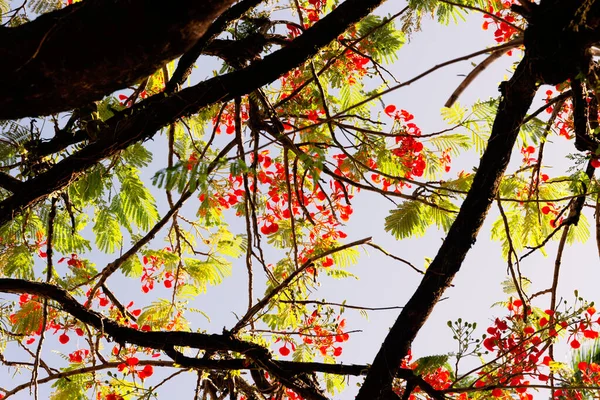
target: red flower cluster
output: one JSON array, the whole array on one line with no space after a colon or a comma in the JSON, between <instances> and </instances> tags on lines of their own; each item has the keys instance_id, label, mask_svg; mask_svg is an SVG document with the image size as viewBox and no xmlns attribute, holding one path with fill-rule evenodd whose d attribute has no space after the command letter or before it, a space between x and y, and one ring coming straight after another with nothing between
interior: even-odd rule
<instances>
[{"instance_id":1,"label":"red flower cluster","mask_svg":"<svg viewBox=\"0 0 600 400\"><path fill-rule=\"evenodd\" d=\"M561 109L558 113L556 117L554 124L555 128L559 130L559 136L563 136L567 139L571 139L574 135L574 128L572 114L573 108L571 100L569 100L564 102ZM553 94L553 90L546 90L546 97L545 101L548 103L552 98ZM545 109L547 113L552 114L554 110L554 106L549 106ZM558 86L556 88L559 93L565 90Z\"/></svg>"},{"instance_id":2,"label":"red flower cluster","mask_svg":"<svg viewBox=\"0 0 600 400\"><path fill-rule=\"evenodd\" d=\"M385 113L389 116L394 118L396 123L400 126L400 135L396 137L396 143L400 146L392 149L392 153L396 156L400 158L402 163L408 170L405 175L406 178L411 179L413 175L418 177L422 176L426 167L426 162L421 152L423 149L423 144L414 138L421 136L421 131L415 123L409 121L413 120L414 116L405 110L397 110L395 105L388 105L385 109Z\"/></svg>"},{"instance_id":3,"label":"red flower cluster","mask_svg":"<svg viewBox=\"0 0 600 400\"><path fill-rule=\"evenodd\" d=\"M139 359L136 357L127 357L123 363L119 364L117 368L119 372L122 372L126 374L136 374L142 380L153 375L154 370L152 365L146 365L142 368L136 369L136 367L139 363Z\"/></svg>"},{"instance_id":4,"label":"red flower cluster","mask_svg":"<svg viewBox=\"0 0 600 400\"><path fill-rule=\"evenodd\" d=\"M316 309L306 320L304 324L304 328L301 328L302 338L303 342L308 345L315 346L323 356L330 355L337 357L341 356L343 350L340 344L349 340L349 334L344 332L346 321L339 316L336 317L335 322L331 323L322 320L322 316Z\"/></svg>"},{"instance_id":5,"label":"red flower cluster","mask_svg":"<svg viewBox=\"0 0 600 400\"><path fill-rule=\"evenodd\" d=\"M83 363L84 359L88 357L89 355L89 350L85 349L81 349L73 352L69 354L69 359L71 363Z\"/></svg>"},{"instance_id":6,"label":"red flower cluster","mask_svg":"<svg viewBox=\"0 0 600 400\"><path fill-rule=\"evenodd\" d=\"M143 264L143 272L141 278L142 286L141 288L144 293L147 293L154 288L155 281L164 280L164 284L166 288L172 287L175 280L184 281L183 277L175 277L171 272L164 272L163 265L164 267L164 261L157 255L148 256L143 256L142 260ZM171 248L165 246L164 251L172 252ZM171 281L168 284L167 281Z\"/></svg>"},{"instance_id":7,"label":"red flower cluster","mask_svg":"<svg viewBox=\"0 0 600 400\"><path fill-rule=\"evenodd\" d=\"M79 259L77 254L71 254L71 257L63 257L58 260L57 263L61 263L65 261L66 260L67 261L67 265L74 268L81 268L85 266L85 263L80 259Z\"/></svg>"},{"instance_id":8,"label":"red flower cluster","mask_svg":"<svg viewBox=\"0 0 600 400\"><path fill-rule=\"evenodd\" d=\"M523 156L523 163L528 166L532 164L537 162L537 159L531 156L535 153L536 149L532 146L528 146L526 147L522 147L521 149L521 153Z\"/></svg>"},{"instance_id":9,"label":"red flower cluster","mask_svg":"<svg viewBox=\"0 0 600 400\"><path fill-rule=\"evenodd\" d=\"M225 126L225 133L229 135L235 133L235 106L233 103L229 103L223 110L220 115L215 116L212 120L213 126L215 126L215 131L218 135L222 132L220 127ZM242 122L247 121L248 119L248 107L246 103L242 103L241 106L240 115Z\"/></svg>"},{"instance_id":10,"label":"red flower cluster","mask_svg":"<svg viewBox=\"0 0 600 400\"><path fill-rule=\"evenodd\" d=\"M508 1L504 1L502 4L504 8L496 12L494 10L491 6L487 10L492 14L499 18L498 19L494 18L490 15L486 14L483 16L485 20L482 27L484 30L488 30L492 25L495 29L493 34L497 43L507 42L512 39L514 35L518 33L517 29L510 25L516 22L515 16L510 9L510 6L515 2L512 0Z\"/></svg>"}]
</instances>

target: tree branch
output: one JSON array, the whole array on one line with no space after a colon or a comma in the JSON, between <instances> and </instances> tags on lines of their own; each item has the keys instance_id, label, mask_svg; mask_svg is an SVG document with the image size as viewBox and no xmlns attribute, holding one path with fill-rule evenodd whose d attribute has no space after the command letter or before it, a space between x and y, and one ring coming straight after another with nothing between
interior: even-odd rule
<instances>
[{"instance_id":1,"label":"tree branch","mask_svg":"<svg viewBox=\"0 0 600 400\"><path fill-rule=\"evenodd\" d=\"M101 160L111 156L135 143L149 139L162 127L184 116L192 114L209 105L244 95L275 80L284 73L298 66L342 33L350 26L363 18L384 0L347 0L284 48L279 50L244 69L211 79L167 97L162 94L156 95L138 104L132 108L119 113L105 122L107 126L98 134L98 139L71 156L63 160L47 171L24 183L20 196L11 196L0 203L0 226L9 221L26 208L43 199L49 194L64 188L86 170Z\"/></svg>"},{"instance_id":2,"label":"tree branch","mask_svg":"<svg viewBox=\"0 0 600 400\"><path fill-rule=\"evenodd\" d=\"M497 193L499 183L508 163L521 124L537 90L537 77L531 70L527 54L511 79L504 84L504 95L500 103L487 148L482 158L471 188L445 240L417 289L400 314L385 340L375 359L364 383L356 399L361 400L383 399L391 390L393 377L398 370L402 360L407 354L412 342L446 289L460 268L467 253L476 240L477 234Z\"/></svg>"},{"instance_id":3,"label":"tree branch","mask_svg":"<svg viewBox=\"0 0 600 400\"><path fill-rule=\"evenodd\" d=\"M20 191L22 187L23 183L23 182L15 178L8 174L0 172L0 187L9 191L13 193L16 193Z\"/></svg>"},{"instance_id":4,"label":"tree branch","mask_svg":"<svg viewBox=\"0 0 600 400\"><path fill-rule=\"evenodd\" d=\"M153 73L164 64L185 52L202 37L215 18L228 8L235 0L181 0L165 6L159 0L131 0L126 2L93 0L79 3L42 15L33 21L14 28L0 28L0 82L0 119L14 119L30 116L34 117L70 110L93 102L108 94L131 85L140 79Z\"/></svg>"}]
</instances>

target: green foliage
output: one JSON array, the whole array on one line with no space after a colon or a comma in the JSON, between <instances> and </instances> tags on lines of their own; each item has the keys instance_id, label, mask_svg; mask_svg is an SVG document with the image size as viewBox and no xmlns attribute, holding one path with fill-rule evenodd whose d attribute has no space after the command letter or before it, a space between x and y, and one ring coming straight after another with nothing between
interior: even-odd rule
<instances>
[{"instance_id":1,"label":"green foliage","mask_svg":"<svg viewBox=\"0 0 600 400\"><path fill-rule=\"evenodd\" d=\"M32 12L38 15L46 13L57 10L63 7L63 2L60 0L31 0L28 5Z\"/></svg>"},{"instance_id":2,"label":"green foliage","mask_svg":"<svg viewBox=\"0 0 600 400\"><path fill-rule=\"evenodd\" d=\"M519 292L516 287L513 279L509 278L502 282L502 288L504 293L511 295L518 294ZM523 291L523 292L527 292L528 289L531 284L530 280L524 277L521 277L519 285L519 289Z\"/></svg>"},{"instance_id":3,"label":"green foliage","mask_svg":"<svg viewBox=\"0 0 600 400\"><path fill-rule=\"evenodd\" d=\"M344 268L357 263L360 252L355 248L348 248L343 250L334 252L331 256L333 259L336 266Z\"/></svg>"},{"instance_id":4,"label":"green foliage","mask_svg":"<svg viewBox=\"0 0 600 400\"><path fill-rule=\"evenodd\" d=\"M223 280L223 278L231 274L231 263L222 257L215 256L211 256L204 260L200 260L192 258L184 258L183 261L185 268L185 270L193 281L200 293L206 292L207 286L210 285L215 286L220 284Z\"/></svg>"},{"instance_id":5,"label":"green foliage","mask_svg":"<svg viewBox=\"0 0 600 400\"><path fill-rule=\"evenodd\" d=\"M393 234L398 239L402 239L414 236L415 237L423 236L428 225L428 221L423 218L424 204L417 202L409 202L407 201L402 203L394 210L390 211L390 215L387 216L385 222L385 230Z\"/></svg>"},{"instance_id":6,"label":"green foliage","mask_svg":"<svg viewBox=\"0 0 600 400\"><path fill-rule=\"evenodd\" d=\"M397 51L405 44L406 40L403 32L396 29L394 21L386 22L390 17L385 19L379 16L371 15L362 20L357 26L358 36L363 37L368 35L369 41L366 45L371 56L376 60L387 63L391 63L397 59Z\"/></svg>"},{"instance_id":7,"label":"green foliage","mask_svg":"<svg viewBox=\"0 0 600 400\"><path fill-rule=\"evenodd\" d=\"M4 166L13 164L18 161L18 157L25 152L24 144L29 138L29 131L28 129L13 121L0 121L0 128L2 128L2 134L0 137L0 165Z\"/></svg>"},{"instance_id":8,"label":"green foliage","mask_svg":"<svg viewBox=\"0 0 600 400\"><path fill-rule=\"evenodd\" d=\"M421 19L427 15L435 15L438 21L442 24L447 24L451 22L457 23L464 21L467 14L471 10L436 0L410 0L408 3L413 12L404 17L404 23L403 30L410 32L414 30L419 30L421 25ZM485 0L461 0L454 2L460 4L464 4L487 10L489 3ZM493 4L497 7L501 6L500 1L493 1Z\"/></svg>"},{"instance_id":9,"label":"green foliage","mask_svg":"<svg viewBox=\"0 0 600 400\"><path fill-rule=\"evenodd\" d=\"M9 277L12 277L24 279L34 279L34 270L33 272L34 260L31 251L26 245L18 245L10 248L0 256L0 267L3 274Z\"/></svg>"},{"instance_id":10,"label":"green foliage","mask_svg":"<svg viewBox=\"0 0 600 400\"><path fill-rule=\"evenodd\" d=\"M159 299L153 302L148 306L143 309L142 313L138 316L137 321L138 325L141 326L148 325L154 330L161 330L165 328L174 317L175 314L179 311L177 306L165 299Z\"/></svg>"},{"instance_id":11,"label":"green foliage","mask_svg":"<svg viewBox=\"0 0 600 400\"><path fill-rule=\"evenodd\" d=\"M416 367L414 372L419 375L423 375L432 373L436 370L441 367L446 366L448 359L448 355L434 355L422 357L415 361Z\"/></svg>"},{"instance_id":12,"label":"green foliage","mask_svg":"<svg viewBox=\"0 0 600 400\"><path fill-rule=\"evenodd\" d=\"M74 253L82 253L91 250L90 242L79 234L87 224L87 215L78 214L71 219L71 215L63 212L58 212L55 218L53 226L53 247L55 250L65 254Z\"/></svg>"},{"instance_id":13,"label":"green foliage","mask_svg":"<svg viewBox=\"0 0 600 400\"><path fill-rule=\"evenodd\" d=\"M12 328L12 332L16 334L29 335L40 330L42 323L42 317L43 309L42 304L34 300L31 300L21 305L14 315L11 319L13 323Z\"/></svg>"},{"instance_id":14,"label":"green foliage","mask_svg":"<svg viewBox=\"0 0 600 400\"><path fill-rule=\"evenodd\" d=\"M143 271L143 266L138 256L133 256L128 258L122 265L121 270L124 275L128 277L137 278L141 276Z\"/></svg>"},{"instance_id":15,"label":"green foliage","mask_svg":"<svg viewBox=\"0 0 600 400\"><path fill-rule=\"evenodd\" d=\"M132 167L117 170L117 175L121 185L121 189L119 195L114 197L111 205L111 209L118 218L120 223L126 228L132 223L143 230L148 230L150 226L158 220L158 213L154 198L150 192L139 178L138 171Z\"/></svg>"},{"instance_id":16,"label":"green foliage","mask_svg":"<svg viewBox=\"0 0 600 400\"><path fill-rule=\"evenodd\" d=\"M346 379L343 375L327 374L323 374L324 379L327 392L334 395L343 391L346 387Z\"/></svg>"},{"instance_id":17,"label":"green foliage","mask_svg":"<svg viewBox=\"0 0 600 400\"><path fill-rule=\"evenodd\" d=\"M94 380L94 376L91 374L78 374L67 377L69 378L60 378L55 381L52 386L55 390L51 395L50 400L85 400L89 399L86 388L89 384L93 384Z\"/></svg>"},{"instance_id":18,"label":"green foliage","mask_svg":"<svg viewBox=\"0 0 600 400\"><path fill-rule=\"evenodd\" d=\"M440 136L434 137L428 140L428 143L435 147L437 150L442 151L449 149L452 156L457 156L461 154L464 150L468 150L472 145L472 139L465 135L461 134L445 134Z\"/></svg>"},{"instance_id":19,"label":"green foliage","mask_svg":"<svg viewBox=\"0 0 600 400\"><path fill-rule=\"evenodd\" d=\"M447 231L452 223L456 214L457 207L448 201L443 199L438 201L438 204L427 205L416 201L406 201L402 203L386 217L385 224L385 229L399 239L411 237L419 237L424 235L428 227L434 224L445 231Z\"/></svg>"},{"instance_id":20,"label":"green foliage","mask_svg":"<svg viewBox=\"0 0 600 400\"><path fill-rule=\"evenodd\" d=\"M211 235L209 241L217 253L230 257L237 258L245 253L247 244L243 235L233 235L225 226L221 226L216 233Z\"/></svg>"},{"instance_id":21,"label":"green foliage","mask_svg":"<svg viewBox=\"0 0 600 400\"><path fill-rule=\"evenodd\" d=\"M92 229L96 239L96 244L100 250L109 253L114 253L121 244L122 242L122 235L119 224L116 217L107 209L100 209L95 216L95 223Z\"/></svg>"},{"instance_id":22,"label":"green foliage","mask_svg":"<svg viewBox=\"0 0 600 400\"><path fill-rule=\"evenodd\" d=\"M70 198L77 199L84 203L100 199L105 188L103 180L104 176L107 172L102 164L99 164L94 167L86 174L69 187Z\"/></svg>"}]
</instances>

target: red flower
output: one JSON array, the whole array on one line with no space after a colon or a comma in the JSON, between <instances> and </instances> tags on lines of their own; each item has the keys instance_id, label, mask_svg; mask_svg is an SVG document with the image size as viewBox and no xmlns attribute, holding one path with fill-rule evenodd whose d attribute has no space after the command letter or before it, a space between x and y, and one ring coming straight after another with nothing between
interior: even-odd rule
<instances>
[{"instance_id":1,"label":"red flower","mask_svg":"<svg viewBox=\"0 0 600 400\"><path fill-rule=\"evenodd\" d=\"M573 339L570 344L570 346L574 349L578 349L581 345L579 341L575 339Z\"/></svg>"},{"instance_id":2,"label":"red flower","mask_svg":"<svg viewBox=\"0 0 600 400\"><path fill-rule=\"evenodd\" d=\"M524 333L528 335L534 334L535 330L532 326L528 326L524 328Z\"/></svg>"},{"instance_id":3,"label":"red flower","mask_svg":"<svg viewBox=\"0 0 600 400\"><path fill-rule=\"evenodd\" d=\"M137 372L138 376L140 379L144 379L152 375L153 373L153 367L150 365L146 365L142 370L138 371Z\"/></svg>"},{"instance_id":4,"label":"red flower","mask_svg":"<svg viewBox=\"0 0 600 400\"><path fill-rule=\"evenodd\" d=\"M495 346L495 338L486 338L483 342L484 347L490 351L493 351Z\"/></svg>"},{"instance_id":5,"label":"red flower","mask_svg":"<svg viewBox=\"0 0 600 400\"><path fill-rule=\"evenodd\" d=\"M544 206L541 210L542 213L546 215L549 214L551 210L549 206Z\"/></svg>"},{"instance_id":6,"label":"red flower","mask_svg":"<svg viewBox=\"0 0 600 400\"><path fill-rule=\"evenodd\" d=\"M592 315L596 313L596 309L594 307L590 307L585 311L590 315Z\"/></svg>"},{"instance_id":7,"label":"red flower","mask_svg":"<svg viewBox=\"0 0 600 400\"><path fill-rule=\"evenodd\" d=\"M513 306L520 307L522 306L522 301L518 299L517 299L515 300L514 300L513 304L515 305Z\"/></svg>"},{"instance_id":8,"label":"red flower","mask_svg":"<svg viewBox=\"0 0 600 400\"><path fill-rule=\"evenodd\" d=\"M598 338L599 334L595 331L590 329L588 330L584 330L583 332L585 337L587 338L594 339Z\"/></svg>"},{"instance_id":9,"label":"red flower","mask_svg":"<svg viewBox=\"0 0 600 400\"><path fill-rule=\"evenodd\" d=\"M287 342L285 345L280 348L279 349L279 353L283 356L288 356L290 354L290 350L287 346Z\"/></svg>"},{"instance_id":10,"label":"red flower","mask_svg":"<svg viewBox=\"0 0 600 400\"><path fill-rule=\"evenodd\" d=\"M138 364L139 363L139 359L135 357L131 357L127 359L126 362L129 366L133 366Z\"/></svg>"},{"instance_id":11,"label":"red flower","mask_svg":"<svg viewBox=\"0 0 600 400\"><path fill-rule=\"evenodd\" d=\"M65 344L69 342L70 339L68 335L64 333L63 334L59 336L59 341L61 344Z\"/></svg>"},{"instance_id":12,"label":"red flower","mask_svg":"<svg viewBox=\"0 0 600 400\"><path fill-rule=\"evenodd\" d=\"M396 106L394 105L389 105L385 107L385 113L390 116L394 116L393 115L396 110Z\"/></svg>"}]
</instances>

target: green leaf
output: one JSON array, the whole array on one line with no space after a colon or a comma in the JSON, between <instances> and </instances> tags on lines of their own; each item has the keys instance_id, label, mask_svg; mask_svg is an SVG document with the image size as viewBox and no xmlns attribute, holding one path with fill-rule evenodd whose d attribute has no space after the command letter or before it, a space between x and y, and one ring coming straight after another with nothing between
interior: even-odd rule
<instances>
[{"instance_id":1,"label":"green leaf","mask_svg":"<svg viewBox=\"0 0 600 400\"><path fill-rule=\"evenodd\" d=\"M87 215L77 214L74 218L74 225L68 213L64 212L58 212L54 221L54 237L53 246L55 250L65 254L74 253L82 253L92 249L88 240L84 238L79 234L87 224Z\"/></svg>"},{"instance_id":2,"label":"green leaf","mask_svg":"<svg viewBox=\"0 0 600 400\"><path fill-rule=\"evenodd\" d=\"M343 279L351 277L356 279L359 280L358 276L347 271L342 269L330 268L326 268L325 271L327 275L335 279Z\"/></svg>"},{"instance_id":3,"label":"green leaf","mask_svg":"<svg viewBox=\"0 0 600 400\"><path fill-rule=\"evenodd\" d=\"M92 201L101 197L104 190L103 177L106 172L105 168L100 164L93 168L79 179L75 183L69 187L70 198L86 202Z\"/></svg>"},{"instance_id":4,"label":"green leaf","mask_svg":"<svg viewBox=\"0 0 600 400\"><path fill-rule=\"evenodd\" d=\"M418 237L423 236L429 224L426 220L423 219L424 210L424 206L420 203L416 201L406 201L400 204L396 210L392 210L385 220L385 230L392 233L397 239L403 239L414 236Z\"/></svg>"},{"instance_id":5,"label":"green leaf","mask_svg":"<svg viewBox=\"0 0 600 400\"><path fill-rule=\"evenodd\" d=\"M414 371L418 375L423 375L432 373L440 367L444 366L448 360L448 355L433 355L419 358L415 363L417 366Z\"/></svg>"},{"instance_id":6,"label":"green leaf","mask_svg":"<svg viewBox=\"0 0 600 400\"><path fill-rule=\"evenodd\" d=\"M502 286L503 292L509 295L515 294L519 293L514 283L513 279L509 278L502 282ZM520 287L526 293L531 283L532 282L528 279L522 276L521 280Z\"/></svg>"},{"instance_id":7,"label":"green leaf","mask_svg":"<svg viewBox=\"0 0 600 400\"><path fill-rule=\"evenodd\" d=\"M177 311L177 307L168 300L164 299L158 299L157 301L153 302L148 306L144 308L142 312L138 317L137 322L139 326L148 325L154 330L164 329L169 322L170 322Z\"/></svg>"},{"instance_id":8,"label":"green leaf","mask_svg":"<svg viewBox=\"0 0 600 400\"><path fill-rule=\"evenodd\" d=\"M142 274L143 270L143 266L138 256L134 255L126 259L126 261L121 265L121 270L125 276L135 278L139 278Z\"/></svg>"},{"instance_id":9,"label":"green leaf","mask_svg":"<svg viewBox=\"0 0 600 400\"><path fill-rule=\"evenodd\" d=\"M331 254L335 264L340 267L347 267L353 265L357 263L360 252L355 248L346 248L348 249L341 250Z\"/></svg>"},{"instance_id":10,"label":"green leaf","mask_svg":"<svg viewBox=\"0 0 600 400\"><path fill-rule=\"evenodd\" d=\"M339 393L345 389L346 385L346 378L342 375L330 374L324 373L323 377L325 381L327 392L333 395Z\"/></svg>"},{"instance_id":11,"label":"green leaf","mask_svg":"<svg viewBox=\"0 0 600 400\"><path fill-rule=\"evenodd\" d=\"M235 258L239 257L245 253L246 245L247 245L244 236L240 235L234 235L225 227L221 226L217 232L211 236L210 240L212 243L216 242L216 251L221 254Z\"/></svg>"},{"instance_id":12,"label":"green leaf","mask_svg":"<svg viewBox=\"0 0 600 400\"><path fill-rule=\"evenodd\" d=\"M210 285L215 286L220 284L223 280L223 278L231 274L231 263L221 257L209 256L207 260L201 260L190 258L184 258L183 261L185 266L185 270L194 281L197 287L200 292L206 292L207 286Z\"/></svg>"},{"instance_id":13,"label":"green leaf","mask_svg":"<svg viewBox=\"0 0 600 400\"><path fill-rule=\"evenodd\" d=\"M52 387L56 389L50 396L50 400L85 400L89 399L86 388L90 384L95 384L92 374L76 374L70 376L67 378L60 378L53 383ZM65 369L67 372L69 369Z\"/></svg>"},{"instance_id":14,"label":"green leaf","mask_svg":"<svg viewBox=\"0 0 600 400\"><path fill-rule=\"evenodd\" d=\"M19 245L8 249L0 258L0 266L4 275L8 277L12 277L31 280L35 278L34 271L33 272L34 260L31 251L26 245Z\"/></svg>"},{"instance_id":15,"label":"green leaf","mask_svg":"<svg viewBox=\"0 0 600 400\"><path fill-rule=\"evenodd\" d=\"M38 331L41 327L42 321L43 308L42 304L34 300L30 300L22 305L20 309L15 313L11 319L13 321L12 330L14 334L28 335Z\"/></svg>"},{"instance_id":16,"label":"green leaf","mask_svg":"<svg viewBox=\"0 0 600 400\"><path fill-rule=\"evenodd\" d=\"M428 142L435 147L440 151L444 151L450 148L450 154L453 156L457 156L462 153L463 150L469 149L472 145L472 140L467 135L459 134L447 134L435 137L428 140Z\"/></svg>"},{"instance_id":17,"label":"green leaf","mask_svg":"<svg viewBox=\"0 0 600 400\"><path fill-rule=\"evenodd\" d=\"M92 229L96 238L96 244L100 250L106 253L114 253L121 244L122 240L122 235L119 224L113 214L107 209L102 209L96 213L95 219L95 223Z\"/></svg>"},{"instance_id":18,"label":"green leaf","mask_svg":"<svg viewBox=\"0 0 600 400\"><path fill-rule=\"evenodd\" d=\"M112 201L111 208L117 215L121 215L125 217L127 223L132 223L143 230L147 230L157 221L159 216L154 197L140 179L136 170L132 168L127 168L118 174L121 185L121 191Z\"/></svg>"}]
</instances>

